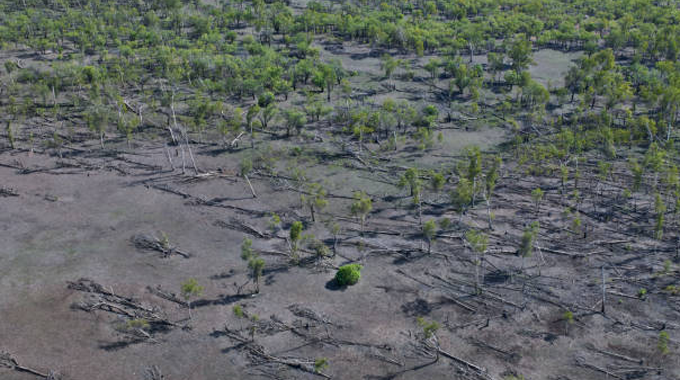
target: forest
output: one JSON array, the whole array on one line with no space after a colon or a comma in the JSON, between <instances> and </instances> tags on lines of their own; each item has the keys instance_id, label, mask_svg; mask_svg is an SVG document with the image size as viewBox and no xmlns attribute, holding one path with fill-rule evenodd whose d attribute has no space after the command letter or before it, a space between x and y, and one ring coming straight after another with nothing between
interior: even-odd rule
<instances>
[{"instance_id":1,"label":"forest","mask_svg":"<svg viewBox=\"0 0 680 380\"><path fill-rule=\"evenodd\" d=\"M364 379L369 380L438 379L485 380L678 379L680 375L680 77L680 0L0 0L0 379L12 380Z\"/></svg>"}]
</instances>

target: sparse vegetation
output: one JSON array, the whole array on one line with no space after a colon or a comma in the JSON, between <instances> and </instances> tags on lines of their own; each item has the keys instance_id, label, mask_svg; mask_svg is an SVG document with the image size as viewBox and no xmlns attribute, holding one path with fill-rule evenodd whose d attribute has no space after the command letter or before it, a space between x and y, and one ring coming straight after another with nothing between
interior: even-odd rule
<instances>
[{"instance_id":1,"label":"sparse vegetation","mask_svg":"<svg viewBox=\"0 0 680 380\"><path fill-rule=\"evenodd\" d=\"M0 375L58 378L57 369L65 368L73 378L188 378L287 377L360 378L367 377L549 379L562 376L665 379L680 371L674 332L677 311L680 227L680 9L677 1L611 0L266 1L162 0L0 0L0 230L5 231L0 266L0 331L8 331L0 357ZM525 356L546 345L539 367ZM347 290L361 279L362 264L371 270L363 285ZM58 350L65 336L74 337L68 351ZM356 356L351 371L340 364Z\"/></svg>"}]
</instances>

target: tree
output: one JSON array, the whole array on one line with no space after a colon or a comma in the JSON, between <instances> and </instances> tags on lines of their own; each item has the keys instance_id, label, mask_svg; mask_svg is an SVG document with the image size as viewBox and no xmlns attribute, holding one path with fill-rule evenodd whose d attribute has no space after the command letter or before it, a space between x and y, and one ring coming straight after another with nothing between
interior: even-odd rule
<instances>
[{"instance_id":1,"label":"tree","mask_svg":"<svg viewBox=\"0 0 680 380\"><path fill-rule=\"evenodd\" d=\"M430 78L433 83L437 79L441 62L438 58L433 58L428 61L428 62L424 67L426 71L430 74Z\"/></svg>"},{"instance_id":2,"label":"tree","mask_svg":"<svg viewBox=\"0 0 680 380\"><path fill-rule=\"evenodd\" d=\"M360 220L361 230L363 234L365 222L367 215L371 212L372 208L372 202L370 198L366 193L362 192L354 192L354 201L350 207L350 211L351 215L356 217Z\"/></svg>"},{"instance_id":3,"label":"tree","mask_svg":"<svg viewBox=\"0 0 680 380\"><path fill-rule=\"evenodd\" d=\"M361 275L361 271L364 267L359 264L346 264L348 265L341 266L336 273L335 278L336 283L340 286L348 286L355 285L360 279Z\"/></svg>"},{"instance_id":4,"label":"tree","mask_svg":"<svg viewBox=\"0 0 680 380\"><path fill-rule=\"evenodd\" d=\"M655 193L655 202L654 206L656 215L654 220L656 220L655 225L654 235L655 239L660 240L662 239L663 235L664 219L665 215L664 215L667 209L659 193Z\"/></svg>"},{"instance_id":5,"label":"tree","mask_svg":"<svg viewBox=\"0 0 680 380\"><path fill-rule=\"evenodd\" d=\"M307 120L303 112L296 109L288 109L284 112L284 116L286 128L286 136L290 136L291 129L295 129L299 135L302 129L307 122Z\"/></svg>"},{"instance_id":6,"label":"tree","mask_svg":"<svg viewBox=\"0 0 680 380\"><path fill-rule=\"evenodd\" d=\"M492 220L491 205L491 198L495 189L499 174L500 167L502 163L502 160L500 156L497 156L485 176L485 199L487 206L488 225L490 230L493 230Z\"/></svg>"},{"instance_id":7,"label":"tree","mask_svg":"<svg viewBox=\"0 0 680 380\"><path fill-rule=\"evenodd\" d=\"M436 193L438 193L443 189L446 182L446 178L444 174L432 171L431 173L430 182L430 189Z\"/></svg>"},{"instance_id":8,"label":"tree","mask_svg":"<svg viewBox=\"0 0 680 380\"><path fill-rule=\"evenodd\" d=\"M294 255L298 254L297 253L299 241L300 241L302 237L303 225L301 221L296 221L292 223L290 230L291 249Z\"/></svg>"},{"instance_id":9,"label":"tree","mask_svg":"<svg viewBox=\"0 0 680 380\"><path fill-rule=\"evenodd\" d=\"M256 287L256 293L260 293L260 280L262 276L265 263L264 259L257 257L253 257L248 262L248 266L250 273L251 278L255 281Z\"/></svg>"},{"instance_id":10,"label":"tree","mask_svg":"<svg viewBox=\"0 0 680 380\"><path fill-rule=\"evenodd\" d=\"M657 348L659 352L663 355L667 355L670 351L668 347L670 340L669 335L667 331L660 331L657 343Z\"/></svg>"},{"instance_id":11,"label":"tree","mask_svg":"<svg viewBox=\"0 0 680 380\"><path fill-rule=\"evenodd\" d=\"M192 306L191 300L192 298L201 296L205 287L198 285L197 280L193 278L191 278L181 284L181 293L184 299L186 300L189 311L190 318L192 318L191 314Z\"/></svg>"},{"instance_id":12,"label":"tree","mask_svg":"<svg viewBox=\"0 0 680 380\"><path fill-rule=\"evenodd\" d=\"M531 193L532 200L534 201L536 215L540 214L539 213L539 210L540 204L544 196L544 192L539 188L535 188Z\"/></svg>"},{"instance_id":13,"label":"tree","mask_svg":"<svg viewBox=\"0 0 680 380\"><path fill-rule=\"evenodd\" d=\"M504 61L504 57L502 53L489 52L487 56L488 57L489 69L488 69L492 76L495 81L498 81L498 75L504 70L505 66Z\"/></svg>"},{"instance_id":14,"label":"tree","mask_svg":"<svg viewBox=\"0 0 680 380\"><path fill-rule=\"evenodd\" d=\"M337 74L335 70L329 65L323 64L319 66L317 71L315 72L312 80L314 84L323 90L325 88L327 92L327 101L330 102L331 98L331 92L337 81Z\"/></svg>"},{"instance_id":15,"label":"tree","mask_svg":"<svg viewBox=\"0 0 680 380\"><path fill-rule=\"evenodd\" d=\"M468 158L467 173L467 179L472 185L472 204L474 208L476 198L477 184L477 180L482 171L482 167L481 152L478 146L473 146L466 149L466 154Z\"/></svg>"},{"instance_id":16,"label":"tree","mask_svg":"<svg viewBox=\"0 0 680 380\"><path fill-rule=\"evenodd\" d=\"M424 237L428 244L428 254L431 253L431 248L432 242L435 238L436 236L437 228L436 224L434 220L430 220L426 222L425 222L422 227L422 231L423 237Z\"/></svg>"},{"instance_id":17,"label":"tree","mask_svg":"<svg viewBox=\"0 0 680 380\"><path fill-rule=\"evenodd\" d=\"M531 55L531 42L522 36L516 39L512 42L508 52L508 56L511 61L511 67L516 73L518 75L530 65L533 61Z\"/></svg>"},{"instance_id":18,"label":"tree","mask_svg":"<svg viewBox=\"0 0 680 380\"><path fill-rule=\"evenodd\" d=\"M275 103L271 103L262 109L259 116L263 128L266 129L268 128L269 124L278 114L279 110Z\"/></svg>"},{"instance_id":19,"label":"tree","mask_svg":"<svg viewBox=\"0 0 680 380\"><path fill-rule=\"evenodd\" d=\"M326 207L328 203L327 198L326 200L327 193L321 184L317 183L310 183L306 185L306 191L308 194L301 195L301 199L302 203L306 205L310 210L311 217L313 222L316 222L315 215L315 211L319 211Z\"/></svg>"},{"instance_id":20,"label":"tree","mask_svg":"<svg viewBox=\"0 0 680 380\"><path fill-rule=\"evenodd\" d=\"M381 59L381 67L384 72L387 79L390 79L396 68L401 64L401 60L394 59L390 54L384 54Z\"/></svg>"},{"instance_id":21,"label":"tree","mask_svg":"<svg viewBox=\"0 0 680 380\"><path fill-rule=\"evenodd\" d=\"M473 185L467 178L461 177L457 185L454 190L451 194L451 202L455 210L459 213L460 217L459 222L462 221L462 218L465 213L470 205L473 199Z\"/></svg>"},{"instance_id":22,"label":"tree","mask_svg":"<svg viewBox=\"0 0 680 380\"><path fill-rule=\"evenodd\" d=\"M257 116L260 113L261 109L259 105L255 104L248 109L246 116L246 124L250 131L251 149L254 148L254 136L253 121Z\"/></svg>"},{"instance_id":23,"label":"tree","mask_svg":"<svg viewBox=\"0 0 680 380\"><path fill-rule=\"evenodd\" d=\"M487 249L488 243L488 238L485 234L480 231L472 230L468 230L465 235L466 240L472 249L475 254L475 271L476 287L477 291L481 291L482 288L480 283L479 274L481 263L483 259L480 259L480 255L482 258Z\"/></svg>"},{"instance_id":24,"label":"tree","mask_svg":"<svg viewBox=\"0 0 680 380\"><path fill-rule=\"evenodd\" d=\"M518 251L522 259L522 267L523 267L525 257L530 257L533 253L534 244L538 234L539 228L539 224L536 220L527 227L525 229L522 236L520 246Z\"/></svg>"},{"instance_id":25,"label":"tree","mask_svg":"<svg viewBox=\"0 0 680 380\"><path fill-rule=\"evenodd\" d=\"M408 186L410 192L410 196L414 197L420 192L421 182L419 177L419 173L417 168L408 168L400 178L398 185L399 188L403 188Z\"/></svg>"},{"instance_id":26,"label":"tree","mask_svg":"<svg viewBox=\"0 0 680 380\"><path fill-rule=\"evenodd\" d=\"M256 288L255 293L259 293L259 285L260 279L262 275L265 264L264 260L260 258L258 253L252 248L252 240L248 238L244 238L243 242L241 246L241 258L248 263L249 275L251 279L255 282Z\"/></svg>"}]
</instances>

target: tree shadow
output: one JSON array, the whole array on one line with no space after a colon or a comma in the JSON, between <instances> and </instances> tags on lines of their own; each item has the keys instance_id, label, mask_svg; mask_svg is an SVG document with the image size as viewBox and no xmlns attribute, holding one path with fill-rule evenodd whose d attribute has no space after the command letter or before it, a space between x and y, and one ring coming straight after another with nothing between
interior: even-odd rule
<instances>
[{"instance_id":1,"label":"tree shadow","mask_svg":"<svg viewBox=\"0 0 680 380\"><path fill-rule=\"evenodd\" d=\"M338 283L335 278L332 279L325 283L325 289L332 291L345 291L347 288L347 286L343 286Z\"/></svg>"},{"instance_id":2,"label":"tree shadow","mask_svg":"<svg viewBox=\"0 0 680 380\"><path fill-rule=\"evenodd\" d=\"M237 294L235 295L222 295L214 299L201 299L195 301L191 303L192 308L196 308L214 305L228 305L234 303L238 301L246 298L250 298L253 294Z\"/></svg>"},{"instance_id":3,"label":"tree shadow","mask_svg":"<svg viewBox=\"0 0 680 380\"><path fill-rule=\"evenodd\" d=\"M212 280L221 280L228 279L236 275L238 273L233 269L231 269L227 272L222 272L218 274L215 274L209 277Z\"/></svg>"},{"instance_id":4,"label":"tree shadow","mask_svg":"<svg viewBox=\"0 0 680 380\"><path fill-rule=\"evenodd\" d=\"M101 342L98 347L105 351L116 351L121 350L133 345L146 342L148 340L141 338L134 338L136 339L123 340L112 342Z\"/></svg>"},{"instance_id":5,"label":"tree shadow","mask_svg":"<svg viewBox=\"0 0 680 380\"><path fill-rule=\"evenodd\" d=\"M401 310L408 316L425 316L430 314L434 309L431 304L424 299L418 298L413 301L405 303L401 306Z\"/></svg>"}]
</instances>

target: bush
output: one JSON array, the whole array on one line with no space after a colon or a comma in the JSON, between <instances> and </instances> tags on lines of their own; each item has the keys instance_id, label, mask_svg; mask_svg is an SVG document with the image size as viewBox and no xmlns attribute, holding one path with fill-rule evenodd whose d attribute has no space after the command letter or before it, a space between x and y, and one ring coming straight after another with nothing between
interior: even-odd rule
<instances>
[{"instance_id":1,"label":"bush","mask_svg":"<svg viewBox=\"0 0 680 380\"><path fill-rule=\"evenodd\" d=\"M335 279L339 286L344 286L353 285L357 283L361 277L361 273L360 273L363 268L360 264L348 264L340 267L336 274Z\"/></svg>"}]
</instances>

